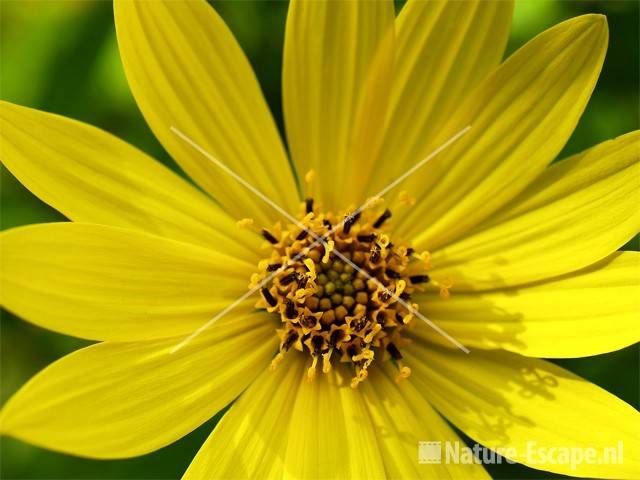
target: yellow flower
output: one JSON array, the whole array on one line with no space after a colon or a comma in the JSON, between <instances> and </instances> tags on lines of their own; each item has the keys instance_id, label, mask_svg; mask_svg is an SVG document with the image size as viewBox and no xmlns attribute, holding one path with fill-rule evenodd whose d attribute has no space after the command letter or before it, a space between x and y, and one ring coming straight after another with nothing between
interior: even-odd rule
<instances>
[{"instance_id":1,"label":"yellow flower","mask_svg":"<svg viewBox=\"0 0 640 480\"><path fill-rule=\"evenodd\" d=\"M640 471L639 416L634 408L594 385L538 357L580 357L612 351L637 342L638 253L616 251L638 231L639 133L632 132L549 166L571 134L591 94L603 62L608 36L605 18L594 14L571 19L541 33L501 64L513 7L509 2L426 2L410 0L395 19L392 2L292 2L287 22L283 76L284 113L292 167L247 59L220 18L206 2L115 2L115 18L120 52L134 97L157 138L206 195L133 147L89 125L19 106L2 103L2 162L23 184L73 222L27 226L2 232L2 305L20 317L52 330L101 342L60 359L34 377L2 408L1 432L49 449L92 458L123 458L148 453L181 438L237 398L188 468L186 478L464 478L488 476L481 465L419 463L419 441L455 442L460 439L440 414L472 439L534 468L583 477L633 478ZM622 464L556 462L528 455L530 441L542 447L624 448ZM358 216L355 209L467 126L471 129ZM175 133L179 131L305 225L287 220ZM277 275L208 328L200 328L275 270ZM472 351L465 353L424 322L426 317ZM313 245L314 238L327 234L328 243Z\"/></svg>"}]
</instances>

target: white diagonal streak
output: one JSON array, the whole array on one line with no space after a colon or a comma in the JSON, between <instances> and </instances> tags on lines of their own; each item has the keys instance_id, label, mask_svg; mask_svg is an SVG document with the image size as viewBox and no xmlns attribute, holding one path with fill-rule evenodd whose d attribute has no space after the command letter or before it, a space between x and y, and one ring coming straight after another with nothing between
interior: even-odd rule
<instances>
[{"instance_id":1,"label":"white diagonal streak","mask_svg":"<svg viewBox=\"0 0 640 480\"><path fill-rule=\"evenodd\" d=\"M377 199L381 197L457 140L469 130L469 125L457 133L406 172L364 203L350 215L346 217L328 232L321 236L310 230L297 219L282 208L244 179L238 175L186 135L175 127L171 125L170 129L177 135L208 159L217 165L248 189L293 223L313 237L315 241L290 260L264 279L257 285L248 291L174 347L169 353L173 353L181 348L254 293L265 285L279 273L306 254L313 248L321 243L326 246L326 238L342 226L350 217L361 212ZM358 266L340 252L332 249L333 254L375 283L377 287L389 295L394 297L398 302L457 347L466 353L470 353L467 348L440 327L398 296L394 296L380 281Z\"/></svg>"},{"instance_id":2,"label":"white diagonal streak","mask_svg":"<svg viewBox=\"0 0 640 480\"><path fill-rule=\"evenodd\" d=\"M466 134L471 127L472 126L468 125L450 138L444 143L433 151L426 157L408 170L402 175L388 185L375 195L374 198L378 197L382 197L389 191L405 179L416 171L441 152L465 134Z\"/></svg>"},{"instance_id":3,"label":"white diagonal streak","mask_svg":"<svg viewBox=\"0 0 640 480\"><path fill-rule=\"evenodd\" d=\"M173 132L212 162L221 168L227 173L260 198L283 215L289 218L290 216L287 212L248 182L225 165L178 129L172 125L170 128Z\"/></svg>"}]
</instances>

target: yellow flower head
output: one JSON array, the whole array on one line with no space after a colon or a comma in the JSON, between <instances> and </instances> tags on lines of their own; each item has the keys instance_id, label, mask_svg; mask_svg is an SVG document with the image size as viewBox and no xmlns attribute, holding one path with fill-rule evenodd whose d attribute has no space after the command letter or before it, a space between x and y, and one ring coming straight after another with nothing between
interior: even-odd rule
<instances>
[{"instance_id":1,"label":"yellow flower head","mask_svg":"<svg viewBox=\"0 0 640 480\"><path fill-rule=\"evenodd\" d=\"M98 341L51 364L20 389L1 409L0 432L42 447L90 458L122 458L145 454L174 442L232 404L186 471L185 478L484 478L488 474L479 463L437 463L421 457L423 442L462 442L447 420L474 441L533 468L582 477L635 478L640 470L639 416L635 409L606 391L542 358L580 357L609 352L637 342L638 253L616 251L638 232L640 196L638 187L640 135L634 131L551 165L571 134L593 90L605 56L609 31L603 15L573 17L541 33L501 63L514 7L510 1L408 1L396 17L392 0L356 1L292 0L287 20L283 64L283 105L287 143L286 150L247 59L215 9L204 1L114 1L118 46L133 95L153 133L199 189L135 148L101 130L70 119L3 102L0 111L3 165L25 186L72 221L14 228L1 233L0 301L7 310L46 329ZM623 442L624 461L565 463L530 455L530 441L544 448L567 446L603 450Z\"/></svg>"}]
</instances>

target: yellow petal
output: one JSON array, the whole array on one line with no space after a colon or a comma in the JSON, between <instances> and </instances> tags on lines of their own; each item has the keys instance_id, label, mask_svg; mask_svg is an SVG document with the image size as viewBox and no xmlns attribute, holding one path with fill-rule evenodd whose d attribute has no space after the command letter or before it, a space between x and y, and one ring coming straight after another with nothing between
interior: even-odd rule
<instances>
[{"instance_id":1,"label":"yellow petal","mask_svg":"<svg viewBox=\"0 0 640 480\"><path fill-rule=\"evenodd\" d=\"M416 298L427 316L460 342L472 348L496 349L501 348L529 356L557 358L590 356L617 350L640 341L640 331L638 327L638 314L640 310L640 252L618 252L599 263L559 279L536 285L486 292L454 294L444 302L435 294L427 294ZM414 333L422 338L441 342L441 337L430 328L419 328Z\"/></svg>"},{"instance_id":2,"label":"yellow petal","mask_svg":"<svg viewBox=\"0 0 640 480\"><path fill-rule=\"evenodd\" d=\"M252 256L255 249L255 239L245 232L238 232L233 221L208 198L168 169L132 146L101 130L78 121L1 101L0 106L0 126L2 145L1 161L32 193L74 221L120 226L221 249L239 255Z\"/></svg>"},{"instance_id":3,"label":"yellow petal","mask_svg":"<svg viewBox=\"0 0 640 480\"><path fill-rule=\"evenodd\" d=\"M640 447L637 434L640 429L640 415L633 407L593 384L551 363L502 351L472 350L468 355L459 351L416 342L403 350L413 371L411 380L421 393L452 423L475 441L493 449L502 448L506 457L537 469L583 478L636 478L640 467ZM618 454L618 464L589 464L585 462L572 465L556 455L557 464L543 458L541 448L563 448L593 449L601 460L605 458L607 448L617 450L622 441L622 457Z\"/></svg>"},{"instance_id":4,"label":"yellow petal","mask_svg":"<svg viewBox=\"0 0 640 480\"><path fill-rule=\"evenodd\" d=\"M151 129L168 152L195 181L218 200L236 218L252 217L261 224L269 225L275 217L273 210L244 186L170 129L176 128L212 156L285 209L292 210L297 206L298 194L282 143L255 76L244 54L226 25L211 6L203 0L138 2L121 0L115 2L115 17L118 42L126 74L134 96Z\"/></svg>"},{"instance_id":5,"label":"yellow petal","mask_svg":"<svg viewBox=\"0 0 640 480\"><path fill-rule=\"evenodd\" d=\"M440 442L443 456L446 443L466 445L438 414L412 384L411 380L396 383L392 380L398 373L387 361L380 369L374 369L366 381L361 383L358 388L362 388L371 419L373 423L385 467L386 478L413 479L461 478L465 479L478 478L486 479L491 478L481 465L471 464L420 463L420 442Z\"/></svg>"},{"instance_id":6,"label":"yellow petal","mask_svg":"<svg viewBox=\"0 0 640 480\"><path fill-rule=\"evenodd\" d=\"M525 209L518 209L512 214L507 210L497 224L482 228L476 233L433 254L434 277L453 278L454 290L477 290L506 287L553 277L583 268L604 258L623 245L637 233L640 225L640 190L636 180L640 174L640 134L634 132L597 146L585 152L553 165L529 188L514 200L514 205L525 204Z\"/></svg>"},{"instance_id":7,"label":"yellow petal","mask_svg":"<svg viewBox=\"0 0 640 480\"><path fill-rule=\"evenodd\" d=\"M480 228L501 223L509 219L542 207L562 198L570 193L578 191L589 186L596 179L602 179L614 175L622 168L629 167L637 163L640 158L640 131L633 131L602 143L557 163L552 164L541 176L516 198L480 226Z\"/></svg>"},{"instance_id":8,"label":"yellow petal","mask_svg":"<svg viewBox=\"0 0 640 480\"><path fill-rule=\"evenodd\" d=\"M189 334L246 292L252 265L241 260L192 245L120 228L76 223L37 224L9 230L1 234L0 303L15 314L40 326L64 333L90 339L113 340L137 340Z\"/></svg>"},{"instance_id":9,"label":"yellow petal","mask_svg":"<svg viewBox=\"0 0 640 480\"><path fill-rule=\"evenodd\" d=\"M607 46L608 32L605 16L585 15L564 22L540 34L516 52L470 94L432 142L430 149L434 149L468 125L472 128L459 140L427 164L423 174L412 177L404 188L419 198L417 204L403 221L400 231L406 235L414 237L414 247L433 250L458 238L509 201L531 183L558 154L571 134L592 92L601 68Z\"/></svg>"},{"instance_id":10,"label":"yellow petal","mask_svg":"<svg viewBox=\"0 0 640 480\"><path fill-rule=\"evenodd\" d=\"M377 440L366 408L366 404L361 391L350 387L350 374L339 367L328 374L318 374L313 382L309 382L306 377L300 379L300 384L295 403L284 408L290 408L290 427L286 452L284 459L286 468L284 478L383 478L385 473L377 444Z\"/></svg>"},{"instance_id":11,"label":"yellow petal","mask_svg":"<svg viewBox=\"0 0 640 480\"><path fill-rule=\"evenodd\" d=\"M299 386L304 374L304 363L298 354L293 357L287 356L274 372L266 368L223 417L191 463L183 478L196 480L220 478L237 479L259 479L282 478L285 470L284 459L290 425L290 407L294 404Z\"/></svg>"},{"instance_id":12,"label":"yellow petal","mask_svg":"<svg viewBox=\"0 0 640 480\"><path fill-rule=\"evenodd\" d=\"M513 1L436 1L409 0L402 9L396 21L397 37L393 87L382 147L378 159L376 175L372 177L369 194L373 195L428 155L431 142L445 122L469 92L483 80L500 62L508 38L513 8ZM416 176L422 177L425 171L417 171Z\"/></svg>"},{"instance_id":13,"label":"yellow petal","mask_svg":"<svg viewBox=\"0 0 640 480\"><path fill-rule=\"evenodd\" d=\"M384 478L385 472L381 462L374 433L361 392L349 386L350 376L340 368L328 375L320 374L312 381L308 382L306 361L301 355L286 358L274 371L265 371L223 418L189 467L186 478Z\"/></svg>"},{"instance_id":14,"label":"yellow petal","mask_svg":"<svg viewBox=\"0 0 640 480\"><path fill-rule=\"evenodd\" d=\"M307 1L293 0L290 5L286 28L283 67L283 101L288 141L294 162L302 175L313 169L317 174L317 189L305 192L321 199L326 209L338 210L346 208L352 201L363 202L359 195L364 187L363 176L370 165L383 128L393 63L394 15L392 1L381 0L361 2Z\"/></svg>"},{"instance_id":15,"label":"yellow petal","mask_svg":"<svg viewBox=\"0 0 640 480\"><path fill-rule=\"evenodd\" d=\"M273 328L261 313L223 321L174 353L169 352L180 338L131 343L101 343L75 352L57 361L38 374L13 396L2 410L0 425L2 433L45 448L76 455L97 458L124 458L148 453L173 442L199 426L236 397L268 363L277 345Z\"/></svg>"}]
</instances>

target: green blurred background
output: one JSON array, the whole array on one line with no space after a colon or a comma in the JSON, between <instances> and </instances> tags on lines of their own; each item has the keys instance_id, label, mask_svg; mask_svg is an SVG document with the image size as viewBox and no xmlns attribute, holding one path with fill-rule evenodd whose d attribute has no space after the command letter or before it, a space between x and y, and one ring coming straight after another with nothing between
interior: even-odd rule
<instances>
[{"instance_id":1,"label":"green blurred background","mask_svg":"<svg viewBox=\"0 0 640 480\"><path fill-rule=\"evenodd\" d=\"M107 1L33 1L0 0L0 95L2 99L82 120L112 132L170 166L176 168L146 126L129 91L120 62L115 37L111 3ZM561 156L574 153L602 141L638 128L639 10L637 1L589 1L517 0L508 54L536 34L562 20L585 13L605 13L611 30L609 48L602 74L590 103L576 131ZM56 454L5 437L0 440L0 478L176 478L180 476L216 422L215 418L172 446L144 457L118 461L93 461ZM235 34L254 67L278 124L282 128L280 81L286 2L250 1L212 2ZM1 328L1 399L2 403L34 374L49 363L87 342L42 330L19 320L3 310ZM617 352L586 359L565 360L556 362L596 383L637 407L638 403L638 346ZM3 168L1 179L1 229L32 223L63 220L62 216L36 199ZM559 478L517 465L488 466L494 478ZM637 237L624 248L639 250Z\"/></svg>"}]
</instances>

